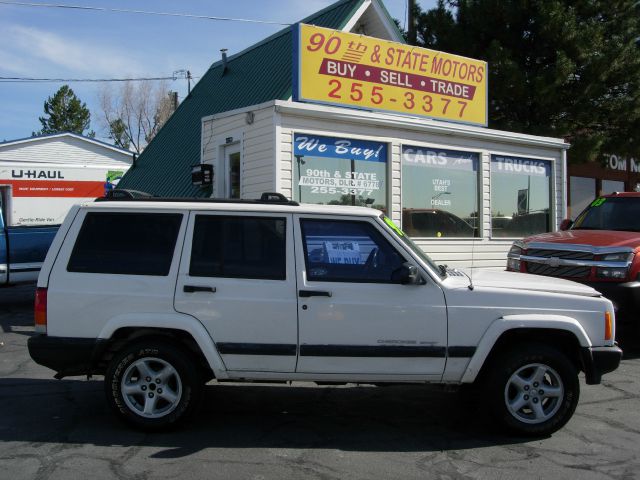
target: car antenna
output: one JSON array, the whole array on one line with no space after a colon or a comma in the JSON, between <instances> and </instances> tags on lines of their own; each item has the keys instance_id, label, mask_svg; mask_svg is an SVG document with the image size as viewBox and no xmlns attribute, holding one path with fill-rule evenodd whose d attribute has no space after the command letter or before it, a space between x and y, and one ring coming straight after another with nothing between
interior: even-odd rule
<instances>
[{"instance_id":1,"label":"car antenna","mask_svg":"<svg viewBox=\"0 0 640 480\"><path fill-rule=\"evenodd\" d=\"M474 255L476 232L478 227L476 226L474 229L474 234L472 242L471 261L471 275L469 275L465 272L461 270L456 269L454 270L462 274L468 278L469 282L468 289L472 291L474 290L473 280L472 280L474 264Z\"/></svg>"},{"instance_id":2,"label":"car antenna","mask_svg":"<svg viewBox=\"0 0 640 480\"><path fill-rule=\"evenodd\" d=\"M480 206L478 201L478 208L476 211L476 220L473 227L473 236L471 240L471 276L467 275L467 277L469 280L469 290L474 290L473 281L473 269L475 265L474 259L474 253L476 249L476 234L479 230L480 226L478 224L480 220ZM476 182L476 200L478 197L478 185Z\"/></svg>"},{"instance_id":3,"label":"car antenna","mask_svg":"<svg viewBox=\"0 0 640 480\"><path fill-rule=\"evenodd\" d=\"M475 237L477 230L477 226L474 229L474 236L472 240L471 262L471 272L470 270L471 276L467 275L468 279L469 277L469 282L468 289L472 291L474 290L473 279L472 280L474 269L474 256L475 244L476 242ZM477 220L476 219L476 223L477 225Z\"/></svg>"},{"instance_id":4,"label":"car antenna","mask_svg":"<svg viewBox=\"0 0 640 480\"><path fill-rule=\"evenodd\" d=\"M463 270L456 270L463 274L463 275L469 279L469 285L467 285L468 290L472 290L476 287L473 286L473 273L474 259L474 255L476 244L476 233L478 230L478 221L480 218L480 206L478 206L478 211L476 217L475 225L473 228L473 236L471 240L471 275L469 275Z\"/></svg>"}]
</instances>

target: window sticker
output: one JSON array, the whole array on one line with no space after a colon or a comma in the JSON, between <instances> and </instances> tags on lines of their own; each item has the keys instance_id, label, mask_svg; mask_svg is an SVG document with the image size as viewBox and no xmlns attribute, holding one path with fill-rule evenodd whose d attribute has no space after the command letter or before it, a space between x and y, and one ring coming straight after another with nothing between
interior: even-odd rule
<instances>
[{"instance_id":1,"label":"window sticker","mask_svg":"<svg viewBox=\"0 0 640 480\"><path fill-rule=\"evenodd\" d=\"M403 237L404 236L404 232L397 226L394 223L389 217L383 216L383 220L395 233L401 237Z\"/></svg>"},{"instance_id":2,"label":"window sticker","mask_svg":"<svg viewBox=\"0 0 640 480\"><path fill-rule=\"evenodd\" d=\"M386 198L387 190L386 183L388 147L387 143L366 140L331 137L298 133L294 133L294 170L293 174L294 198L301 202L321 204L367 206L386 211Z\"/></svg>"},{"instance_id":3,"label":"window sticker","mask_svg":"<svg viewBox=\"0 0 640 480\"><path fill-rule=\"evenodd\" d=\"M598 207L605 203L606 202L606 198L599 198L595 200L590 204L590 207Z\"/></svg>"},{"instance_id":4,"label":"window sticker","mask_svg":"<svg viewBox=\"0 0 640 480\"><path fill-rule=\"evenodd\" d=\"M349 241L335 242L327 241L323 244L325 257L330 264L346 264L357 265L361 263L360 247L357 242Z\"/></svg>"}]
</instances>

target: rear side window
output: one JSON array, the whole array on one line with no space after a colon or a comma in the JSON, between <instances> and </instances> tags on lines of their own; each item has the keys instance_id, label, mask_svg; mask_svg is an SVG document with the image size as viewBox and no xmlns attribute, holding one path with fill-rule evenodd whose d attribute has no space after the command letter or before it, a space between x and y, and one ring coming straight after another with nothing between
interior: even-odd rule
<instances>
[{"instance_id":1,"label":"rear side window","mask_svg":"<svg viewBox=\"0 0 640 480\"><path fill-rule=\"evenodd\" d=\"M91 212L86 215L71 255L67 268L69 272L137 275L168 276L183 214L155 213L101 213Z\"/></svg>"},{"instance_id":2,"label":"rear side window","mask_svg":"<svg viewBox=\"0 0 640 480\"><path fill-rule=\"evenodd\" d=\"M286 220L282 218L254 217L232 217L196 215L189 274L193 276L286 280Z\"/></svg>"}]
</instances>

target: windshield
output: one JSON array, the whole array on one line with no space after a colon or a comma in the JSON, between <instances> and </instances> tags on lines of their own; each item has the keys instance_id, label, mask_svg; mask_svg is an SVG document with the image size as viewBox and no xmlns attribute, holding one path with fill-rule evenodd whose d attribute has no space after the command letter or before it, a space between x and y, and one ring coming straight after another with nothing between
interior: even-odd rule
<instances>
[{"instance_id":1,"label":"windshield","mask_svg":"<svg viewBox=\"0 0 640 480\"><path fill-rule=\"evenodd\" d=\"M572 226L571 230L606 230L627 231L640 232L640 197L601 197L592 202L589 207L580 214Z\"/></svg>"},{"instance_id":2,"label":"windshield","mask_svg":"<svg viewBox=\"0 0 640 480\"><path fill-rule=\"evenodd\" d=\"M398 227L394 224L392 220L384 215L379 216L383 221L393 232L395 236L401 240L403 244L407 246L411 251L428 265L429 265L435 274L442 278L446 276L434 261L420 248Z\"/></svg>"}]
</instances>

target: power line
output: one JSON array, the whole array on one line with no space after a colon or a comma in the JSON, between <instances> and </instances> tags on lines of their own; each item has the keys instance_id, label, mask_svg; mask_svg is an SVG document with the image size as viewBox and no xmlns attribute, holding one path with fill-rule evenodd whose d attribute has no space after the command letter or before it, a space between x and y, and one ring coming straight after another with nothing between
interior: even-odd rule
<instances>
[{"instance_id":1,"label":"power line","mask_svg":"<svg viewBox=\"0 0 640 480\"><path fill-rule=\"evenodd\" d=\"M75 82L96 83L105 82L120 82L143 81L153 81L170 80L174 81L183 78L182 77L175 76L155 77L118 78L44 78L22 77L0 77L0 83L26 83L30 82L35 83L60 82L66 82L70 83ZM191 76L190 79L196 79L200 77Z\"/></svg>"},{"instance_id":2,"label":"power line","mask_svg":"<svg viewBox=\"0 0 640 480\"><path fill-rule=\"evenodd\" d=\"M207 20L222 21L229 21L251 23L276 25L285 26L289 26L292 24L278 22L239 18L224 17L201 15L182 13L161 12L113 8L76 5L58 4L36 3L21 2L0 0L0 4L7 5L27 7L52 8L70 9L90 11L125 13L164 16L181 17Z\"/></svg>"}]
</instances>

